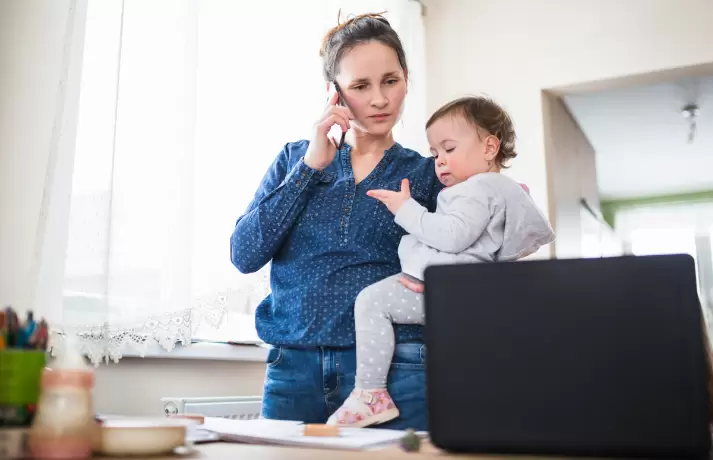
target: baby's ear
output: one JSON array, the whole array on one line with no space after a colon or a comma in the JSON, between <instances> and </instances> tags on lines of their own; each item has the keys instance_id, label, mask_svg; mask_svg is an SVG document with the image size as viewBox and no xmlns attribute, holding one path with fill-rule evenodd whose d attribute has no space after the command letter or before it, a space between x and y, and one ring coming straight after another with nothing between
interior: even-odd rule
<instances>
[{"instance_id":1,"label":"baby's ear","mask_svg":"<svg viewBox=\"0 0 713 460\"><path fill-rule=\"evenodd\" d=\"M494 159L497 157L500 147L500 141L496 137L492 135L488 135L485 140L485 150L486 158L490 160L490 159Z\"/></svg>"}]
</instances>

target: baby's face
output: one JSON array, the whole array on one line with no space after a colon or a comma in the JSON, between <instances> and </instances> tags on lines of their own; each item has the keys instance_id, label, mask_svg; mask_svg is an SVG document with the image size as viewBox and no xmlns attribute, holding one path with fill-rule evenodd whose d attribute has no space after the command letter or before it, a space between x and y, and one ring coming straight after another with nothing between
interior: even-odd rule
<instances>
[{"instance_id":1,"label":"baby's face","mask_svg":"<svg viewBox=\"0 0 713 460\"><path fill-rule=\"evenodd\" d=\"M497 143L491 142L493 136L485 136L479 135L478 130L461 115L443 117L435 121L427 130L427 137L429 142L431 154L435 157L436 173L441 183L448 187L464 181L477 174L493 171L494 159L497 153Z\"/></svg>"}]
</instances>

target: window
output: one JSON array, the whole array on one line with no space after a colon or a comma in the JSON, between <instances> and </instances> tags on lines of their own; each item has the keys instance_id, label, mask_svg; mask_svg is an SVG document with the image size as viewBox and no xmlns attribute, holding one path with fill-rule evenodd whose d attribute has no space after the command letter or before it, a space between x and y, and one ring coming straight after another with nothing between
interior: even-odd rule
<instances>
[{"instance_id":1,"label":"window","mask_svg":"<svg viewBox=\"0 0 713 460\"><path fill-rule=\"evenodd\" d=\"M594 216L588 209L581 207L580 210L581 235L581 250L580 257L585 258L594 258L618 256L622 254L622 245L619 238L609 225L599 218Z\"/></svg>"},{"instance_id":2,"label":"window","mask_svg":"<svg viewBox=\"0 0 713 460\"><path fill-rule=\"evenodd\" d=\"M696 265L696 274L699 292L706 316L710 317L711 301L713 297L713 265L710 246L713 221L713 203L702 201L635 206L618 211L616 216L617 232L629 242L632 253L636 255L679 254L689 254L694 258Z\"/></svg>"},{"instance_id":3,"label":"window","mask_svg":"<svg viewBox=\"0 0 713 460\"><path fill-rule=\"evenodd\" d=\"M199 339L223 341L256 341L253 310L269 291L268 266L256 274L242 275L230 264L229 239L237 217L244 212L270 163L286 142L308 138L313 122L323 110L326 95L318 53L323 33L335 24L339 8L345 14L384 10L402 36L414 76L422 67L422 26L417 4L408 0L357 1L345 0L235 2L231 0L105 0L88 4L64 289L64 329L81 334L93 360L118 357L126 349L141 351L154 341L169 350L177 343ZM411 85L400 141L410 134L405 123L421 133L425 118L422 85Z\"/></svg>"},{"instance_id":4,"label":"window","mask_svg":"<svg viewBox=\"0 0 713 460\"><path fill-rule=\"evenodd\" d=\"M638 255L688 254L696 258L696 246L694 229L690 228L677 228L673 229L665 228L648 228L644 229L637 229L631 232L630 237L632 254Z\"/></svg>"}]
</instances>

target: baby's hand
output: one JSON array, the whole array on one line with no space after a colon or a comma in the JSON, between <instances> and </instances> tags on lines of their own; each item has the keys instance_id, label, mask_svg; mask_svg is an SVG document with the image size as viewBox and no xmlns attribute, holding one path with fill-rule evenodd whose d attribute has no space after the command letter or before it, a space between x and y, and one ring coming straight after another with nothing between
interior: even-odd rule
<instances>
[{"instance_id":1,"label":"baby's hand","mask_svg":"<svg viewBox=\"0 0 713 460\"><path fill-rule=\"evenodd\" d=\"M424 293L424 287L423 283L414 280L406 276L402 275L398 279L401 284L408 289L414 292L419 293Z\"/></svg>"},{"instance_id":2,"label":"baby's hand","mask_svg":"<svg viewBox=\"0 0 713 460\"><path fill-rule=\"evenodd\" d=\"M380 201L395 215L403 205L407 201L411 198L410 187L408 179L403 179L401 185L401 190L397 192L393 191L380 189L367 191L367 195Z\"/></svg>"}]
</instances>

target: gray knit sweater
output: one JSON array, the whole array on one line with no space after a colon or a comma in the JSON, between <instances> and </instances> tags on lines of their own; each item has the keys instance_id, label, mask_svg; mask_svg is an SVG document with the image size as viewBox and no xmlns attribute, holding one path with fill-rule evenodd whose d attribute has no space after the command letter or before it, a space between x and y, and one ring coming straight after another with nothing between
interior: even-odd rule
<instances>
[{"instance_id":1,"label":"gray knit sweater","mask_svg":"<svg viewBox=\"0 0 713 460\"><path fill-rule=\"evenodd\" d=\"M402 238L398 250L403 272L422 280L425 268L430 265L503 261L513 261L531 254L554 240L554 233L547 219L520 184L500 173L486 173L476 175L463 182L442 190L437 199L437 210L432 214L412 198L399 209L394 221L410 233Z\"/></svg>"}]
</instances>

